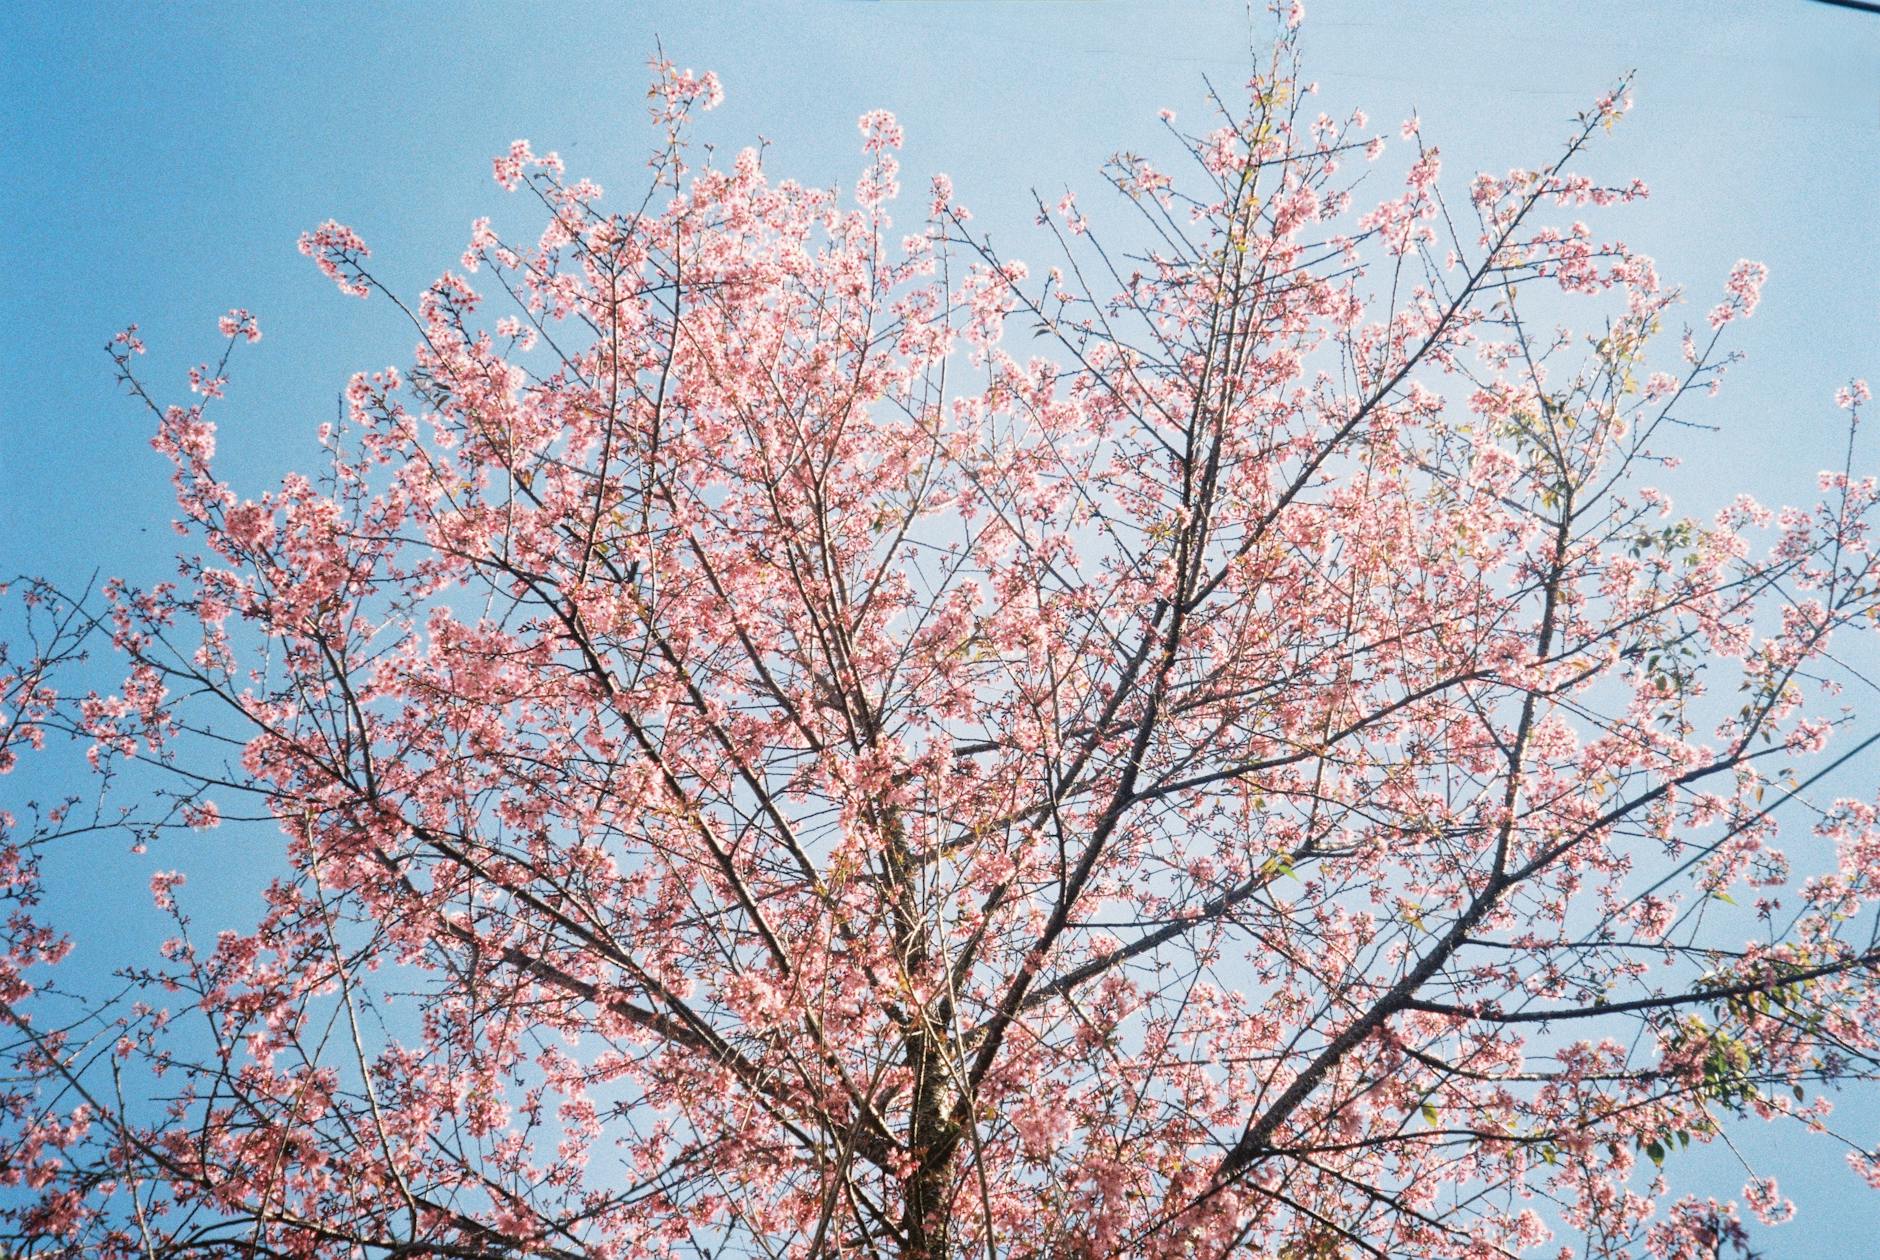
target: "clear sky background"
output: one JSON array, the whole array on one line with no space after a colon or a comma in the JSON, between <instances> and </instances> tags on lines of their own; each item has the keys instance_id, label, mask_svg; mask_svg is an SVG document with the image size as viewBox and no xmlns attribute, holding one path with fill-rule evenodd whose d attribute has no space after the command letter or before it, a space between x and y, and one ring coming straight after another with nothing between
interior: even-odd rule
<instances>
[{"instance_id":1,"label":"clear sky background","mask_svg":"<svg viewBox=\"0 0 1880 1260\"><path fill-rule=\"evenodd\" d=\"M184 393L183 370L219 350L214 318L233 305L257 312L266 340L237 352L231 398L220 414L224 468L250 493L313 453L312 433L353 371L405 361L411 336L388 304L343 298L294 250L297 234L330 216L355 227L372 247L378 274L411 293L457 259L475 215L532 227L527 209L491 184L488 159L522 135L622 197L642 185L645 61L658 37L675 62L720 73L729 97L704 128L728 153L764 135L772 174L847 186L860 168L856 115L885 106L907 127L903 182L912 197L942 170L1004 253L1048 255L1030 223L1029 190L1086 189L1082 207L1104 226L1099 163L1116 148L1154 146L1160 106L1199 118L1207 76L1229 92L1248 74L1248 22L1242 3L968 0L737 4L696 3L289 5L29 4L0 6L0 145L7 168L0 217L0 571L167 577L172 508L164 463L148 446L147 416L115 391L103 343L134 320L152 349L140 365L164 396ZM1696 321L1739 257L1766 261L1772 275L1756 317L1736 331L1750 362L1732 372L1673 487L1685 508L1710 509L1741 488L1770 503L1810 498L1815 472L1840 458L1831 392L1853 374L1880 379L1880 17L1802 0L1533 3L1308 0L1304 64L1330 113L1361 106L1387 127L1417 109L1455 190L1475 171L1548 161L1570 117L1631 68L1639 106L1584 166L1599 176L1646 179L1653 199L1597 223L1657 258L1662 276L1689 286ZM1832 1145L1753 1127L1738 1143L1759 1172L1777 1174L1804 1216L1757 1239L1772 1260L1869 1254L1880 1229L1880 1195L1863 1191ZM70 890L95 921L140 927L150 868L196 865L178 852L134 860L114 848ZM1675 1159L1680 1186L1735 1198L1745 1174L1722 1146ZM1848 1105L1868 1144L1880 1146L1880 1104ZM200 890L241 913L248 882ZM1861 462L1880 466L1880 435L1869 433ZM205 840L239 859L240 838Z\"/></svg>"}]
</instances>

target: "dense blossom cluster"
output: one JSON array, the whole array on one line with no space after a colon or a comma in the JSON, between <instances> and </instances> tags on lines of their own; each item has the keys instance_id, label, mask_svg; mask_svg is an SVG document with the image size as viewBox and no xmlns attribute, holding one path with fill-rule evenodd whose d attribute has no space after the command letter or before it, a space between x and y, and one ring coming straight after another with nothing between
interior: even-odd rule
<instances>
[{"instance_id":1,"label":"dense blossom cluster","mask_svg":"<svg viewBox=\"0 0 1880 1260\"><path fill-rule=\"evenodd\" d=\"M522 141L494 160L495 181L547 214L533 241L478 221L462 264L409 305L418 341L408 366L354 376L316 467L254 497L217 474L212 407L227 407L228 358L190 374L191 405L159 405L133 376L134 327L111 344L122 378L153 411L192 550L173 584L105 587L100 603L29 590L28 637L0 665L0 772L55 730L74 734L112 784L170 776L122 822L143 838L243 816L282 864L248 930L196 935L180 870L149 882L176 930L159 958L127 960L130 991L75 1018L50 980L68 942L42 921L37 854L82 827L62 809L0 821L0 995L10 1036L0 1099L0 1228L25 1255L1046 1257L1715 1256L1793 1212L1774 1180L1752 1176L1738 1202L1678 1196L1679 1154L1747 1116L1825 1130L1832 1086L1875 1072L1880 819L1865 795L1820 802L1812 831L1781 831L1825 769L1855 752L1830 655L1876 619L1875 478L1844 466L1812 506L1682 517L1647 483L1666 437L1722 371L1717 333L1754 310L1765 269L1747 262L1671 369L1654 340L1682 298L1627 246L1548 215L1642 197L1571 169L1628 100L1618 89L1580 119L1554 164L1479 178L1456 205L1413 119L1401 187L1360 206L1346 165L1385 154L1367 119L1308 113L1286 35L1239 115L1190 137L1183 178L1131 153L1108 170L1148 246L1100 248L1097 215L1069 197L1039 216L1064 258L1040 273L991 252L940 177L922 222L891 232L901 128L886 112L861 118L865 166L851 198L771 177L757 149L717 166L689 138L718 81L655 63L653 196L622 213ZM377 291L363 240L329 221L300 246L348 294ZM64 697L55 683L93 633L128 663L119 686ZM220 321L229 349L260 334L240 309Z\"/></svg>"}]
</instances>

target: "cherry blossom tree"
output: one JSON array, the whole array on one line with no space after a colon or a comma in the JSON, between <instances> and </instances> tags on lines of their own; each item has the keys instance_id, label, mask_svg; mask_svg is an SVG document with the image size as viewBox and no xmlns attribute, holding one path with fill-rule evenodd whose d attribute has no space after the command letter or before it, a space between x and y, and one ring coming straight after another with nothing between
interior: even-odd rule
<instances>
[{"instance_id":1,"label":"cherry blossom tree","mask_svg":"<svg viewBox=\"0 0 1880 1260\"><path fill-rule=\"evenodd\" d=\"M1873 476L1859 473L1860 382L1841 393L1847 452L1814 504L1772 511L1746 496L1699 520L1651 487L1733 360L1725 338L1755 308L1764 268L1746 261L1680 341L1682 292L1578 216L1645 195L1579 174L1580 157L1627 109L1625 83L1595 102L1546 161L1449 191L1421 132L1318 112L1286 35L1246 88L1197 131L1163 115L1174 170L1118 155L1106 210L1041 199L1048 268L995 253L942 177L913 209L899 194L895 120L862 117L862 174L846 195L773 177L756 147L723 166L693 138L718 82L656 62L648 187L619 207L519 141L493 171L547 226L525 241L479 220L461 263L409 302L375 276L365 240L329 222L300 245L345 293L398 305L416 332L407 366L356 375L309 471L260 494L217 474L214 419L258 321L231 311L222 356L171 406L138 376L135 328L110 353L172 466L184 544L172 582L14 586L15 645L0 667L0 766L70 736L106 789L4 816L0 1224L16 1256L494 1257L1715 1256L1792 1210L1766 1176L1726 1202L1687 1194L1680 1160L1756 1117L1845 1144L1856 1176L1880 1188L1873 1138L1833 1132L1832 1101L1880 1066L1880 814L1872 797L1831 797L1865 764L1844 655L1880 618ZM103 996L59 987L68 931L109 941L103 924L55 919L39 861L49 846L125 832L189 869L187 828L248 827L279 870L247 930L202 934L181 872L151 882L174 937ZM124 663L111 687L64 689L84 653Z\"/></svg>"}]
</instances>

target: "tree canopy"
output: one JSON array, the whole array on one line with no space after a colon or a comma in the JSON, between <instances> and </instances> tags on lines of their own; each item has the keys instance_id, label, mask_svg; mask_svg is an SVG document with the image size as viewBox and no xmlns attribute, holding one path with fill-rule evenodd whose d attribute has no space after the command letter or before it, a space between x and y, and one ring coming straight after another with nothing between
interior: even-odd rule
<instances>
[{"instance_id":1,"label":"tree canopy","mask_svg":"<svg viewBox=\"0 0 1880 1260\"><path fill-rule=\"evenodd\" d=\"M1679 1189L1679 1153L1755 1116L1827 1133L1832 1091L1875 1074L1880 830L1873 798L1822 796L1861 756L1837 648L1880 620L1859 381L1840 395L1847 454L1811 504L1681 516L1651 483L1731 364L1730 326L1754 312L1765 269L1744 261L1690 329L1649 258L1583 221L1646 194L1580 174L1580 157L1628 108L1626 83L1597 99L1541 161L1446 192L1438 148L1418 131L1320 111L1286 34L1252 80L1197 129L1164 115L1179 167L1120 152L1105 204L1040 200L1052 263L1032 268L991 248L946 180L903 198L893 117L862 116L862 173L847 194L774 177L756 146L723 163L694 136L718 81L656 61L648 185L620 202L519 140L493 172L546 226L527 240L480 222L459 264L410 301L376 278L366 241L329 221L300 246L346 294L399 304L417 338L404 367L355 375L305 470L260 493L217 474L214 422L261 324L238 309L178 404L140 377L135 327L110 352L173 467L183 544L174 581L16 582L17 640L0 663L0 770L70 736L101 788L2 814L0 1227L17 1255L389 1257L1332 1257L1718 1256L1790 1211L1773 1179L1752 1178L1738 1207ZM70 932L108 936L108 924L50 920L39 865L49 845L222 825L254 827L282 866L249 930L193 934L183 870L151 884L177 928L159 958L125 958L121 993L84 998L56 982ZM124 664L113 689L62 686L93 647ZM1854 1170L1880 1187L1880 1158L1849 1142Z\"/></svg>"}]
</instances>

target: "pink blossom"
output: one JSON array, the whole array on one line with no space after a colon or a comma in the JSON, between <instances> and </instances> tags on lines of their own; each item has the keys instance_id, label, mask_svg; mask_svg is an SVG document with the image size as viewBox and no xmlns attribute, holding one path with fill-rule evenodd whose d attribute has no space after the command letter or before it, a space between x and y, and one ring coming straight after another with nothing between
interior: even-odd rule
<instances>
[{"instance_id":1,"label":"pink blossom","mask_svg":"<svg viewBox=\"0 0 1880 1260\"><path fill-rule=\"evenodd\" d=\"M1732 269L1726 287L1727 298L1708 313L1708 323L1715 330L1736 319L1750 317L1759 303L1761 289L1767 278L1768 270L1764 264L1747 260L1740 260Z\"/></svg>"},{"instance_id":2,"label":"pink blossom","mask_svg":"<svg viewBox=\"0 0 1880 1260\"><path fill-rule=\"evenodd\" d=\"M262 338L256 318L245 308L234 308L218 320L218 327L222 335L232 339L239 335L251 343L257 342Z\"/></svg>"},{"instance_id":3,"label":"pink blossom","mask_svg":"<svg viewBox=\"0 0 1880 1260\"><path fill-rule=\"evenodd\" d=\"M1745 1199L1760 1222L1766 1225L1779 1225L1793 1218L1795 1211L1794 1204L1780 1196L1776 1181L1773 1177L1753 1179L1746 1183L1743 1189Z\"/></svg>"},{"instance_id":4,"label":"pink blossom","mask_svg":"<svg viewBox=\"0 0 1880 1260\"><path fill-rule=\"evenodd\" d=\"M369 288L359 262L370 255L370 251L352 229L329 219L313 232L303 233L299 241L299 252L314 259L322 272L345 293L362 298L368 296Z\"/></svg>"},{"instance_id":5,"label":"pink blossom","mask_svg":"<svg viewBox=\"0 0 1880 1260\"><path fill-rule=\"evenodd\" d=\"M879 109L866 112L858 119L858 129L864 137L863 151L873 153L902 147L904 136L903 130L891 112Z\"/></svg>"},{"instance_id":6,"label":"pink blossom","mask_svg":"<svg viewBox=\"0 0 1880 1260\"><path fill-rule=\"evenodd\" d=\"M176 908L172 890L186 882L186 875L177 871L161 871L152 875L149 882L150 889L154 903L160 909L171 912Z\"/></svg>"},{"instance_id":7,"label":"pink blossom","mask_svg":"<svg viewBox=\"0 0 1880 1260\"><path fill-rule=\"evenodd\" d=\"M1805 755L1817 753L1826 747L1833 729L1833 723L1825 719L1802 719L1786 739L1786 747L1792 752Z\"/></svg>"},{"instance_id":8,"label":"pink blossom","mask_svg":"<svg viewBox=\"0 0 1880 1260\"><path fill-rule=\"evenodd\" d=\"M211 399L222 397L227 378L212 375L211 369L205 364L189 369L188 375L189 385L192 392L200 394Z\"/></svg>"}]
</instances>

